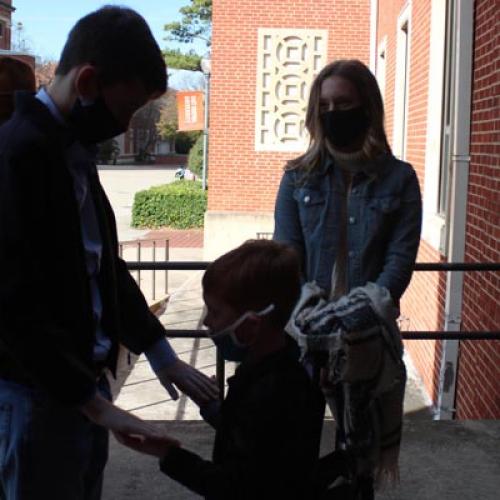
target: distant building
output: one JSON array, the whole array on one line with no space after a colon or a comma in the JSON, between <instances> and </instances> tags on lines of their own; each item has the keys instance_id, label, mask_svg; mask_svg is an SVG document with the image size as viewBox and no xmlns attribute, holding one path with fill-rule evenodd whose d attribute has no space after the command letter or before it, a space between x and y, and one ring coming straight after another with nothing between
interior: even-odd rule
<instances>
[{"instance_id":1,"label":"distant building","mask_svg":"<svg viewBox=\"0 0 500 500\"><path fill-rule=\"evenodd\" d=\"M151 124L146 124L142 121L141 126L134 126L133 122L128 131L117 138L119 149L120 147L119 161L133 161L139 151L140 146L151 132ZM202 72L168 68L168 85L169 91L191 91L202 90L204 86L204 78ZM176 154L174 141L158 139L154 143L149 149L149 153L154 157L155 163L167 165L182 166L186 164L187 157L183 154Z\"/></svg>"},{"instance_id":2,"label":"distant building","mask_svg":"<svg viewBox=\"0 0 500 500\"><path fill-rule=\"evenodd\" d=\"M12 0L6 0L4 1L0 1L0 50L10 50L11 46L11 16L15 9L12 5Z\"/></svg>"},{"instance_id":3,"label":"distant building","mask_svg":"<svg viewBox=\"0 0 500 500\"><path fill-rule=\"evenodd\" d=\"M12 4L12 0L0 0L0 58L6 56L22 60L28 64L34 69L35 67L35 57L29 53L16 51L11 50L12 24L12 15L15 9Z\"/></svg>"}]
</instances>

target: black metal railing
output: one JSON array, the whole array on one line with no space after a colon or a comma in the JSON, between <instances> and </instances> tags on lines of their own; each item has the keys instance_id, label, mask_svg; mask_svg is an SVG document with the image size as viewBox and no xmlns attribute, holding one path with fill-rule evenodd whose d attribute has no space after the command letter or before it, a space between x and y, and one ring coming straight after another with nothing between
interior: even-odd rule
<instances>
[{"instance_id":1,"label":"black metal railing","mask_svg":"<svg viewBox=\"0 0 500 500\"><path fill-rule=\"evenodd\" d=\"M156 301L157 287L156 273L161 270L156 265L169 261L169 240L165 238L161 239L151 239L123 241L119 241L119 256L125 259L124 250L129 249L134 250L136 261L135 263L143 263L142 259L145 251L150 250L152 261L147 262L147 268L136 269L135 278L140 288L141 286L141 271L152 271L151 282L151 298ZM164 295L168 294L168 269L161 269L164 273ZM158 261L157 258L162 258L163 260Z\"/></svg>"},{"instance_id":2,"label":"black metal railing","mask_svg":"<svg viewBox=\"0 0 500 500\"><path fill-rule=\"evenodd\" d=\"M457 332L435 331L401 331L403 340L490 340L500 340L500 331L465 331ZM444 271L449 272L485 272L489 271L496 272L500 271L500 263L415 263L414 270L420 272ZM145 261L141 262L127 262L128 270L137 271L159 270L163 271L176 270L205 270L211 262L204 261L173 261L164 262ZM192 330L166 329L167 338L206 338L205 330ZM217 349L216 360L216 376L221 395L223 398L225 379L225 363Z\"/></svg>"}]
</instances>

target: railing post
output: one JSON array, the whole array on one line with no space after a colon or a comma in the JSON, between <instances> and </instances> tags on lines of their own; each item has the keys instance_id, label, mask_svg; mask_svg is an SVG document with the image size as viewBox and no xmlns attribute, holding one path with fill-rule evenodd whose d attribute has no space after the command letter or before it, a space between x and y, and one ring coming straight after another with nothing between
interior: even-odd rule
<instances>
[{"instance_id":1,"label":"railing post","mask_svg":"<svg viewBox=\"0 0 500 500\"><path fill-rule=\"evenodd\" d=\"M169 260L169 240L167 239L165 239L165 262L168 262ZM169 270L165 269L165 295L169 294L168 293L168 271Z\"/></svg>"},{"instance_id":2,"label":"railing post","mask_svg":"<svg viewBox=\"0 0 500 500\"><path fill-rule=\"evenodd\" d=\"M156 292L155 294L156 286L156 269L152 269L152 299L155 300L156 298ZM156 240L152 240L152 254L153 262L156 263Z\"/></svg>"},{"instance_id":3,"label":"railing post","mask_svg":"<svg viewBox=\"0 0 500 500\"><path fill-rule=\"evenodd\" d=\"M140 262L141 262L141 242L139 241L137 241L137 261ZM137 272L137 282L139 286L140 289L141 285L141 271L140 268Z\"/></svg>"},{"instance_id":4,"label":"railing post","mask_svg":"<svg viewBox=\"0 0 500 500\"><path fill-rule=\"evenodd\" d=\"M222 400L224 399L225 381L225 361L220 352L216 346L216 378L219 390L220 398Z\"/></svg>"}]
</instances>

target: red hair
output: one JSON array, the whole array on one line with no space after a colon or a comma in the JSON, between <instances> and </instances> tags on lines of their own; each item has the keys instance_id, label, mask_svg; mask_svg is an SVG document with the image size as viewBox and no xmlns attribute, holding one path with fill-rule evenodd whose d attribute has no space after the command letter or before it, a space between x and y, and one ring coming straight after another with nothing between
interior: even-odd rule
<instances>
[{"instance_id":1,"label":"red hair","mask_svg":"<svg viewBox=\"0 0 500 500\"><path fill-rule=\"evenodd\" d=\"M284 328L299 297L301 284L300 265L299 259L294 249L284 244L268 240L249 240L239 247L227 253L216 260L208 267L203 277L203 292L217 297L239 312L249 310L258 311L263 309L272 303L275 307L269 317L272 325L277 328Z\"/></svg>"},{"instance_id":2,"label":"red hair","mask_svg":"<svg viewBox=\"0 0 500 500\"><path fill-rule=\"evenodd\" d=\"M9 57L1 57L0 62L0 122L9 119L14 109L14 92L20 90L35 92L36 88L35 74L31 67L27 64L17 59Z\"/></svg>"}]
</instances>

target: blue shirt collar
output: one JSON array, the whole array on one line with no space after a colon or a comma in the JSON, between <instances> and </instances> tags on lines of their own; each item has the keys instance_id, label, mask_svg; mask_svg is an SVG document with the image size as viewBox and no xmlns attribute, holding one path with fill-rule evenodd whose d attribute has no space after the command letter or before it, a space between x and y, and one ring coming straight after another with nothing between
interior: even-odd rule
<instances>
[{"instance_id":1,"label":"blue shirt collar","mask_svg":"<svg viewBox=\"0 0 500 500\"><path fill-rule=\"evenodd\" d=\"M61 125L66 126L66 121L56 105L51 97L48 93L45 88L41 88L38 92L35 97L44 104L49 110L54 119Z\"/></svg>"}]
</instances>

